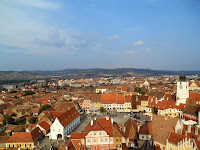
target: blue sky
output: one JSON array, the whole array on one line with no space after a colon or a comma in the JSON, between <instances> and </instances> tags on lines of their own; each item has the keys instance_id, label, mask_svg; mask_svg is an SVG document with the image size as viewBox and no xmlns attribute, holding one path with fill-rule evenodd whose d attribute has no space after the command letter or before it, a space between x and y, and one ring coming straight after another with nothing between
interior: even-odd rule
<instances>
[{"instance_id":1,"label":"blue sky","mask_svg":"<svg viewBox=\"0 0 200 150\"><path fill-rule=\"evenodd\" d=\"M1 0L0 5L0 70L4 71L11 70L58 70L72 68L142 68L162 70L200 70L200 0L55 0Z\"/></svg>"}]
</instances>

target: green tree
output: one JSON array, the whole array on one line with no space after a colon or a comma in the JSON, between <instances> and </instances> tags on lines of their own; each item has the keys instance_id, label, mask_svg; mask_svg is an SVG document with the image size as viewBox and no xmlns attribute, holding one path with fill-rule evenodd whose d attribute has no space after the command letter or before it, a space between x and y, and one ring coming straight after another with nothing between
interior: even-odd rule
<instances>
[{"instance_id":1,"label":"green tree","mask_svg":"<svg viewBox=\"0 0 200 150\"><path fill-rule=\"evenodd\" d=\"M27 121L31 124L35 124L36 122L36 118L34 117L32 117Z\"/></svg>"},{"instance_id":2,"label":"green tree","mask_svg":"<svg viewBox=\"0 0 200 150\"><path fill-rule=\"evenodd\" d=\"M104 107L100 107L100 112L105 112L105 111Z\"/></svg>"},{"instance_id":3,"label":"green tree","mask_svg":"<svg viewBox=\"0 0 200 150\"><path fill-rule=\"evenodd\" d=\"M46 105L41 107L39 110L38 114L39 114L43 111L47 109L51 108L51 105L46 104Z\"/></svg>"},{"instance_id":4,"label":"green tree","mask_svg":"<svg viewBox=\"0 0 200 150\"><path fill-rule=\"evenodd\" d=\"M31 95L35 94L35 92L31 91L25 91L25 92L24 96Z\"/></svg>"},{"instance_id":5,"label":"green tree","mask_svg":"<svg viewBox=\"0 0 200 150\"><path fill-rule=\"evenodd\" d=\"M152 109L153 114L157 114L158 113L158 109L154 106Z\"/></svg>"}]
</instances>

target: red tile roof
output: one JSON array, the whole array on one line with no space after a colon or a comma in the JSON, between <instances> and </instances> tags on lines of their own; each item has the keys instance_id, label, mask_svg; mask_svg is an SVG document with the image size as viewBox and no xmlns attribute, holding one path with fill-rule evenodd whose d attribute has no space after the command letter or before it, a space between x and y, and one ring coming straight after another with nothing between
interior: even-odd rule
<instances>
[{"instance_id":1,"label":"red tile roof","mask_svg":"<svg viewBox=\"0 0 200 150\"><path fill-rule=\"evenodd\" d=\"M76 118L80 115L78 111L77 111L75 107L73 107L73 108L60 115L61 116L57 117L60 122L63 126L64 127L65 127Z\"/></svg>"},{"instance_id":2,"label":"red tile roof","mask_svg":"<svg viewBox=\"0 0 200 150\"><path fill-rule=\"evenodd\" d=\"M45 131L48 131L50 129L50 125L45 121L43 121L37 125L41 126Z\"/></svg>"},{"instance_id":3,"label":"red tile roof","mask_svg":"<svg viewBox=\"0 0 200 150\"><path fill-rule=\"evenodd\" d=\"M141 126L140 127L139 134L150 135L152 134L152 121L150 121L145 124Z\"/></svg>"},{"instance_id":4,"label":"red tile roof","mask_svg":"<svg viewBox=\"0 0 200 150\"><path fill-rule=\"evenodd\" d=\"M21 143L34 142L32 138L32 136L30 132L16 132L8 139L7 143Z\"/></svg>"},{"instance_id":5,"label":"red tile roof","mask_svg":"<svg viewBox=\"0 0 200 150\"><path fill-rule=\"evenodd\" d=\"M114 104L112 103L119 104L124 104L125 98L126 97L122 94L102 94L101 97L101 104Z\"/></svg>"},{"instance_id":6,"label":"red tile roof","mask_svg":"<svg viewBox=\"0 0 200 150\"><path fill-rule=\"evenodd\" d=\"M178 142L186 138L186 136L178 134L174 132L171 132L168 139L168 142L172 143L176 145L178 144Z\"/></svg>"},{"instance_id":7,"label":"red tile roof","mask_svg":"<svg viewBox=\"0 0 200 150\"><path fill-rule=\"evenodd\" d=\"M87 133L94 130L96 131L98 130L102 130L106 131L109 136L113 137L113 133L112 126L111 118L108 119L104 118L100 118L98 119L93 121L93 125L91 127L91 123L88 124L83 132L86 132Z\"/></svg>"}]
</instances>

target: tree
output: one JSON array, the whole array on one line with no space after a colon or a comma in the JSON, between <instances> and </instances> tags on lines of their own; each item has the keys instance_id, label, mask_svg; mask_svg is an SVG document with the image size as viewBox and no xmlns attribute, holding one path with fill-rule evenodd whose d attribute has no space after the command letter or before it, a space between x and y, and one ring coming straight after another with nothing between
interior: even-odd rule
<instances>
[{"instance_id":1,"label":"tree","mask_svg":"<svg viewBox=\"0 0 200 150\"><path fill-rule=\"evenodd\" d=\"M31 124L35 124L36 122L36 118L34 117L32 117L27 121Z\"/></svg>"},{"instance_id":2,"label":"tree","mask_svg":"<svg viewBox=\"0 0 200 150\"><path fill-rule=\"evenodd\" d=\"M104 107L100 107L100 112L105 112L105 111Z\"/></svg>"},{"instance_id":3,"label":"tree","mask_svg":"<svg viewBox=\"0 0 200 150\"><path fill-rule=\"evenodd\" d=\"M25 92L24 96L31 95L35 94L35 92L31 91L25 91Z\"/></svg>"},{"instance_id":4,"label":"tree","mask_svg":"<svg viewBox=\"0 0 200 150\"><path fill-rule=\"evenodd\" d=\"M153 114L157 114L158 113L158 109L154 106L152 109Z\"/></svg>"},{"instance_id":5,"label":"tree","mask_svg":"<svg viewBox=\"0 0 200 150\"><path fill-rule=\"evenodd\" d=\"M41 107L39 110L38 114L39 114L43 111L47 109L51 108L51 105L46 104L46 105Z\"/></svg>"}]
</instances>

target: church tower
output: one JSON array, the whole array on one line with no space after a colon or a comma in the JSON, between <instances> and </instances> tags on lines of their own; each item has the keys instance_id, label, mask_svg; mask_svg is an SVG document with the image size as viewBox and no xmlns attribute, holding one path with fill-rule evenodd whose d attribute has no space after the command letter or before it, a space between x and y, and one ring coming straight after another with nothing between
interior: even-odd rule
<instances>
[{"instance_id":1,"label":"church tower","mask_svg":"<svg viewBox=\"0 0 200 150\"><path fill-rule=\"evenodd\" d=\"M176 99L176 103L178 104L182 103L180 104L185 104L187 99L188 97L189 99L189 83L186 79L186 77L183 73L181 76L180 74L179 81L177 83L177 90Z\"/></svg>"}]
</instances>

